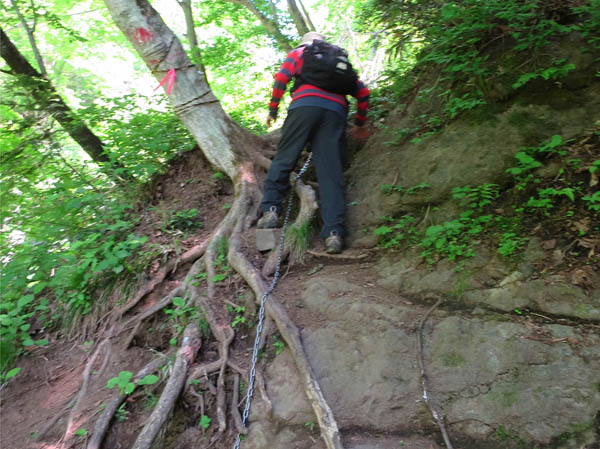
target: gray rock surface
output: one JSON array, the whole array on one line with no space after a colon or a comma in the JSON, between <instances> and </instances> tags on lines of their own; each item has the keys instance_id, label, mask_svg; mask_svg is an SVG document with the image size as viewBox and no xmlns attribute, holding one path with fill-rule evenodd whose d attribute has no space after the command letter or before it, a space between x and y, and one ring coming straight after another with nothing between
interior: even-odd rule
<instances>
[{"instance_id":1,"label":"gray rock surface","mask_svg":"<svg viewBox=\"0 0 600 449\"><path fill-rule=\"evenodd\" d=\"M425 350L430 396L447 422L450 435L460 441L486 441L485 447L496 448L514 447L509 444L543 445L561 440L561 449L595 441L594 420L600 408L600 336L590 326L542 325L517 317L519 321L511 320L509 316L479 309L478 313L458 315L442 310L435 311L425 326ZM399 446L403 435L416 438L416 434L431 433L438 436L437 428L422 400L422 389L416 349L416 329L426 309L397 302L386 302L371 289L338 279L323 276L308 279L303 297L304 308L315 317L301 332L305 347L326 398L334 413L347 447L351 449L386 449L393 447L428 448L431 443L421 445L414 440L412 446ZM247 447L254 449L320 448L323 444L316 428L313 432L305 425L316 420L300 386L300 381L287 349L272 362L267 371L267 391L272 404L271 414L261 417L254 413ZM364 429L363 434L352 429Z\"/></svg>"}]
</instances>

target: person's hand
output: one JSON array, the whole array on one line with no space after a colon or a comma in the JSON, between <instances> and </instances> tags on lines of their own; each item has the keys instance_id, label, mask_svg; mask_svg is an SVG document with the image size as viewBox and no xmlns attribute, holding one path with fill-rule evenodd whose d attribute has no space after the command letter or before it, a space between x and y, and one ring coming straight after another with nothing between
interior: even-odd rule
<instances>
[{"instance_id":1,"label":"person's hand","mask_svg":"<svg viewBox=\"0 0 600 449\"><path fill-rule=\"evenodd\" d=\"M275 120L275 118L273 118L270 114L267 118L266 123L267 128L269 128L271 125Z\"/></svg>"},{"instance_id":2,"label":"person's hand","mask_svg":"<svg viewBox=\"0 0 600 449\"><path fill-rule=\"evenodd\" d=\"M351 134L354 139L359 140L365 140L369 138L370 134L370 132L367 126L352 126L351 130Z\"/></svg>"}]
</instances>

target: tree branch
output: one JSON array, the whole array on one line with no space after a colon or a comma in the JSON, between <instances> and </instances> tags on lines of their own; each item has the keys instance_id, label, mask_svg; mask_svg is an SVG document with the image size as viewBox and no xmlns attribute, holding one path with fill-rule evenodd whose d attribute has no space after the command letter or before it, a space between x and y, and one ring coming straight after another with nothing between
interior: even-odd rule
<instances>
[{"instance_id":1,"label":"tree branch","mask_svg":"<svg viewBox=\"0 0 600 449\"><path fill-rule=\"evenodd\" d=\"M44 62L34 37L35 21L33 28L30 28L26 21L24 17L21 13L15 0L11 0L14 9L20 21L28 36L28 38L37 62L42 76L45 77L47 76L47 72L45 67ZM34 12L34 18L35 16L35 10ZM32 6L33 8L33 1Z\"/></svg>"}]
</instances>

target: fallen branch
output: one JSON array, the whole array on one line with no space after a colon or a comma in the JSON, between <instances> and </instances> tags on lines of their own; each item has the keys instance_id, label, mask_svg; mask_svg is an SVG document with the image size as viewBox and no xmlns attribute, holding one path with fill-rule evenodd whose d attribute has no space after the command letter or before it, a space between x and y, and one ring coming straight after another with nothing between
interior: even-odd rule
<instances>
[{"instance_id":1,"label":"fallen branch","mask_svg":"<svg viewBox=\"0 0 600 449\"><path fill-rule=\"evenodd\" d=\"M92 435L89 440L86 447L88 449L100 449L101 444L105 434L109 427L110 421L120 406L122 402L126 399L127 395L116 389L111 398L104 408L100 417L96 422ZM134 383L137 384L137 381L161 368L168 360L167 356L162 356L153 360L140 370L134 377Z\"/></svg>"},{"instance_id":2,"label":"fallen branch","mask_svg":"<svg viewBox=\"0 0 600 449\"><path fill-rule=\"evenodd\" d=\"M433 405L430 401L427 389L427 377L425 368L424 353L424 344L423 329L426 321L431 313L442 303L443 299L441 297L426 313L420 323L417 335L419 354L419 360L423 390L423 398L432 415L439 427L446 445L447 449L454 449L451 443L442 418L438 414Z\"/></svg>"},{"instance_id":3,"label":"fallen branch","mask_svg":"<svg viewBox=\"0 0 600 449\"><path fill-rule=\"evenodd\" d=\"M150 449L156 436L166 421L184 385L189 367L193 360L201 344L201 342L196 324L190 324L185 328L181 347L177 354L172 372L155 408L146 423L135 442L132 449Z\"/></svg>"}]
</instances>

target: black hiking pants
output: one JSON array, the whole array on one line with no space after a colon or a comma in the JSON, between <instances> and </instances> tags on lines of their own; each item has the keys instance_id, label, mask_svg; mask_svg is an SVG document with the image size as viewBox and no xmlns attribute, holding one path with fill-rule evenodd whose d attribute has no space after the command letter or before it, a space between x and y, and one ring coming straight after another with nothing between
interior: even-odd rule
<instances>
[{"instance_id":1,"label":"black hiking pants","mask_svg":"<svg viewBox=\"0 0 600 449\"><path fill-rule=\"evenodd\" d=\"M306 106L289 110L283 128L283 134L278 146L278 151L268 172L264 188L264 196L260 206L263 213L268 211L274 205L280 215L282 208L282 203L290 188L289 177L291 172L295 167L305 145L310 141L319 185L321 205L321 216L324 224L320 233L321 237L326 238L335 230L340 236L344 236L345 204L343 167L347 159L347 150L345 138L346 126L346 119L336 112L318 107Z\"/></svg>"}]
</instances>

